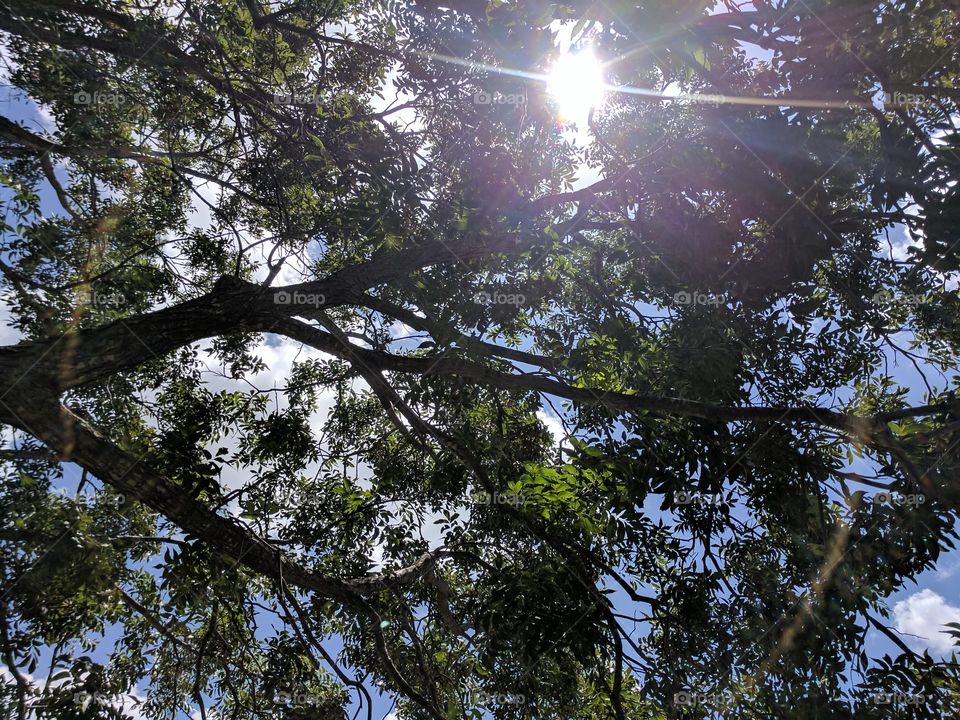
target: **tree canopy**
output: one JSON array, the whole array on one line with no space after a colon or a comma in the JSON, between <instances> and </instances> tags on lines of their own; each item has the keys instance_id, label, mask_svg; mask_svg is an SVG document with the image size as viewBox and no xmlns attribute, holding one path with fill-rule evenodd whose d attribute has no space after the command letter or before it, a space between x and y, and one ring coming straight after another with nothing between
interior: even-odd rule
<instances>
[{"instance_id":1,"label":"tree canopy","mask_svg":"<svg viewBox=\"0 0 960 720\"><path fill-rule=\"evenodd\" d=\"M4 209L0 283L18 341L0 349L0 420L6 428L0 478L0 650L5 671L0 704L14 718L380 718L395 699L398 719L939 718L960 714L960 666L917 650L891 628L888 599L954 547L960 502L960 400L955 396L960 345L960 15L954 0L537 1L425 0L2 0L0 34L11 99L0 116L0 179ZM604 99L580 118L561 117L545 80L569 44L603 63ZM885 636L897 651L868 653L867 633Z\"/></svg>"}]
</instances>

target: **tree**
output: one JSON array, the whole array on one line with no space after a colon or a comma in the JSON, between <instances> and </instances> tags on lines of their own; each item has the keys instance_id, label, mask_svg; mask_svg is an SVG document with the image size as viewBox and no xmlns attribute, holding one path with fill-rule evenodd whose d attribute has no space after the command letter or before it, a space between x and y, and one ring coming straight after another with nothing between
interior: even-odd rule
<instances>
[{"instance_id":1,"label":"tree","mask_svg":"<svg viewBox=\"0 0 960 720\"><path fill-rule=\"evenodd\" d=\"M13 115L0 118L5 214L0 271L20 343L0 349L0 419L8 428L2 484L0 643L8 673L2 701L16 717L121 717L115 696L144 687L146 717L335 718L358 706L371 717L374 691L399 698L399 718L947 717L958 708L958 663L918 653L889 627L887 599L953 547L960 504L956 378L960 325L958 13L941 2L567 3L423 2L9 0L0 16L11 86L53 119L44 129ZM594 49L616 91L575 128L560 125L541 75L556 60L558 31ZM268 349L303 347L280 388L258 387ZM899 650L879 657L864 650L868 630L882 632ZM545 407L565 429L559 447L547 429ZM93 652L101 634L116 640L109 654ZM79 471L74 495L59 491Z\"/></svg>"}]
</instances>

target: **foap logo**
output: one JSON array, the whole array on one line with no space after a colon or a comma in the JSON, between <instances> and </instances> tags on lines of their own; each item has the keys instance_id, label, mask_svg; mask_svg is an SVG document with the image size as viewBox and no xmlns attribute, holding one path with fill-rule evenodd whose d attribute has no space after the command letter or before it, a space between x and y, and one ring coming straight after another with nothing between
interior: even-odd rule
<instances>
[{"instance_id":1,"label":"foap logo","mask_svg":"<svg viewBox=\"0 0 960 720\"><path fill-rule=\"evenodd\" d=\"M95 290L91 296L91 304L98 309L118 309L126 304L126 299L122 294L116 291Z\"/></svg>"},{"instance_id":2,"label":"foap logo","mask_svg":"<svg viewBox=\"0 0 960 720\"><path fill-rule=\"evenodd\" d=\"M722 504L723 500L720 495L713 494L697 493L686 491L679 491L674 494L674 503L678 505L689 505L694 504L703 505L718 506Z\"/></svg>"},{"instance_id":3,"label":"foap logo","mask_svg":"<svg viewBox=\"0 0 960 720\"><path fill-rule=\"evenodd\" d=\"M727 102L726 96L718 94L702 94L697 96L697 102L703 105L706 105L710 107L717 108Z\"/></svg>"},{"instance_id":4,"label":"foap logo","mask_svg":"<svg viewBox=\"0 0 960 720\"><path fill-rule=\"evenodd\" d=\"M507 105L520 106L525 104L527 100L525 93L516 93L506 94L498 91L490 92L483 90L479 90L473 96L473 102L477 105Z\"/></svg>"},{"instance_id":5,"label":"foap logo","mask_svg":"<svg viewBox=\"0 0 960 720\"><path fill-rule=\"evenodd\" d=\"M105 93L98 91L91 92L85 91L77 91L73 97L74 103L80 105L112 105L117 106L125 102L124 96L115 92Z\"/></svg>"},{"instance_id":6,"label":"foap logo","mask_svg":"<svg viewBox=\"0 0 960 720\"><path fill-rule=\"evenodd\" d=\"M521 494L513 493L497 493L492 495L484 491L476 491L470 495L471 500L474 504L485 505L508 505L518 507L523 504L523 498Z\"/></svg>"},{"instance_id":7,"label":"foap logo","mask_svg":"<svg viewBox=\"0 0 960 720\"><path fill-rule=\"evenodd\" d=\"M917 294L896 294L888 290L881 290L872 295L872 302L878 305L889 306L898 305L910 307L921 305L926 303L930 300L926 296Z\"/></svg>"},{"instance_id":8,"label":"foap logo","mask_svg":"<svg viewBox=\"0 0 960 720\"><path fill-rule=\"evenodd\" d=\"M125 501L125 496L121 494L104 494L98 495L90 493L84 492L77 494L72 493L65 488L58 488L51 493L62 500L76 503L92 507L96 505L99 497L100 505L108 505L112 506L116 509L124 505Z\"/></svg>"},{"instance_id":9,"label":"foap logo","mask_svg":"<svg viewBox=\"0 0 960 720\"><path fill-rule=\"evenodd\" d=\"M681 707L693 707L697 706L710 707L721 707L728 699L723 693L700 693L688 691L681 691L674 694L674 704Z\"/></svg>"},{"instance_id":10,"label":"foap logo","mask_svg":"<svg viewBox=\"0 0 960 720\"><path fill-rule=\"evenodd\" d=\"M316 695L304 692L281 691L277 691L272 699L275 704L289 706L303 706L318 705L322 703L322 698Z\"/></svg>"},{"instance_id":11,"label":"foap logo","mask_svg":"<svg viewBox=\"0 0 960 720\"><path fill-rule=\"evenodd\" d=\"M883 100L885 108L890 109L906 109L919 106L927 102L926 96L921 94L898 92L884 93Z\"/></svg>"},{"instance_id":12,"label":"foap logo","mask_svg":"<svg viewBox=\"0 0 960 720\"><path fill-rule=\"evenodd\" d=\"M286 306L310 306L318 308L325 304L325 296L322 294L311 294L293 291L278 291L274 293L274 304Z\"/></svg>"},{"instance_id":13,"label":"foap logo","mask_svg":"<svg viewBox=\"0 0 960 720\"><path fill-rule=\"evenodd\" d=\"M919 494L903 494L896 492L878 492L873 497L873 501L878 504L917 506L924 504L927 501L925 495Z\"/></svg>"},{"instance_id":14,"label":"foap logo","mask_svg":"<svg viewBox=\"0 0 960 720\"><path fill-rule=\"evenodd\" d=\"M874 693L868 697L868 701L872 704L877 705L894 705L898 706L911 705L920 705L923 701L923 696L918 694L898 693Z\"/></svg>"},{"instance_id":15,"label":"foap logo","mask_svg":"<svg viewBox=\"0 0 960 720\"><path fill-rule=\"evenodd\" d=\"M725 297L708 293L697 292L679 291L673 297L673 303L677 305L711 305L717 307L726 302Z\"/></svg>"},{"instance_id":16,"label":"foap logo","mask_svg":"<svg viewBox=\"0 0 960 720\"><path fill-rule=\"evenodd\" d=\"M677 96L677 101L687 105L701 105L716 108L728 101L726 96L718 94L696 93L684 93Z\"/></svg>"},{"instance_id":17,"label":"foap logo","mask_svg":"<svg viewBox=\"0 0 960 720\"><path fill-rule=\"evenodd\" d=\"M474 303L481 305L513 305L518 306L526 303L526 298L523 294L517 293L507 293L496 291L492 292L484 291L479 291L474 296Z\"/></svg>"},{"instance_id":18,"label":"foap logo","mask_svg":"<svg viewBox=\"0 0 960 720\"><path fill-rule=\"evenodd\" d=\"M273 103L279 105L311 105L318 106L320 103L320 96L316 94L296 93L273 93Z\"/></svg>"},{"instance_id":19,"label":"foap logo","mask_svg":"<svg viewBox=\"0 0 960 720\"><path fill-rule=\"evenodd\" d=\"M73 700L85 712L91 705L95 705L99 707L110 705L116 701L115 697L100 693L79 692L73 694Z\"/></svg>"},{"instance_id":20,"label":"foap logo","mask_svg":"<svg viewBox=\"0 0 960 720\"><path fill-rule=\"evenodd\" d=\"M525 696L521 694L499 693L489 693L477 688L470 688L470 695L472 704L483 706L498 705L521 705L525 703Z\"/></svg>"}]
</instances>

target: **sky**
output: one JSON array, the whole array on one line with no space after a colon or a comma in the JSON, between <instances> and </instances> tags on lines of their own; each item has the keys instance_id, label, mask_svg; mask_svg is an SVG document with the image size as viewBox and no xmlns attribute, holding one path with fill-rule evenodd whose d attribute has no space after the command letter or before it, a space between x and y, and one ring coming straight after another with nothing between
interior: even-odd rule
<instances>
[{"instance_id":1,"label":"sky","mask_svg":"<svg viewBox=\"0 0 960 720\"><path fill-rule=\"evenodd\" d=\"M947 622L960 622L960 550L944 553L935 569L922 573L910 584L890 596L891 623L911 648L930 652L933 656L945 656L952 652L953 644L941 630ZM266 336L257 350L268 368L248 379L259 388L284 387L294 360L321 356L320 352L274 336ZM8 86L0 86L0 114L15 121L24 123L36 131L53 129L53 121L45 110L19 97ZM553 406L546 403L538 415L559 443L565 436L563 424L551 408L563 405L559 399L553 398ZM0 297L0 345L15 344L20 338L19 333L8 325L10 310L5 298ZM868 632L866 651L872 655L887 653L895 656L899 651L891 641L875 630ZM211 364L206 380L210 390L244 389L239 383L223 378L224 369ZM915 369L907 363L895 360L894 376L901 382L921 387ZM209 207L195 197L192 207L192 224L199 228L211 224ZM294 262L284 267L274 284L283 285L301 280L299 269ZM329 393L322 398L320 408L311 419L311 424L317 432L335 398ZM227 467L222 478L225 488L234 489L246 479L234 470ZM894 237L895 252L903 254L908 244L918 242L907 237L903 229L899 228L900 237ZM46 188L41 194L44 207L52 212L59 210L51 189ZM63 487L73 491L78 476L77 467L71 466L65 474ZM439 535L429 518L422 531L434 547L439 541ZM378 717L388 716L391 703L388 698L377 697ZM117 636L115 628L103 637L102 658ZM212 200L216 190L209 186L197 185L198 193ZM592 181L597 175L585 168L580 183ZM282 393L278 393L275 407L282 408L285 401ZM370 558L377 564L382 558L375 550ZM8 669L0 664L0 674L9 677ZM131 693L141 697L142 688L131 688ZM398 334L409 332L409 328L396 327ZM329 648L335 652L340 648L336 641ZM35 680L42 683L45 678L38 675ZM650 507L652 514L660 511L655 507ZM258 277L265 278L265 270Z\"/></svg>"}]
</instances>

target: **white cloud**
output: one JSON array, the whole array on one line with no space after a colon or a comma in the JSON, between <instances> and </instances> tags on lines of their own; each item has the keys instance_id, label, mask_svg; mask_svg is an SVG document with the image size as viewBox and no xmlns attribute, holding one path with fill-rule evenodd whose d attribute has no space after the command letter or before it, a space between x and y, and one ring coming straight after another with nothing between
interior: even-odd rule
<instances>
[{"instance_id":1,"label":"white cloud","mask_svg":"<svg viewBox=\"0 0 960 720\"><path fill-rule=\"evenodd\" d=\"M399 73L398 70L399 64L390 69L385 77L384 85L379 95L371 98L371 104L375 112L380 113L400 107L412 101L414 96L397 88L395 83ZM418 130L423 125L417 122L417 114L415 108L402 108L390 113L388 119L408 129Z\"/></svg>"},{"instance_id":2,"label":"white cloud","mask_svg":"<svg viewBox=\"0 0 960 720\"><path fill-rule=\"evenodd\" d=\"M14 345L20 342L23 338L23 334L17 329L8 325L13 318L9 296L0 296L0 346L5 346Z\"/></svg>"},{"instance_id":3,"label":"white cloud","mask_svg":"<svg viewBox=\"0 0 960 720\"><path fill-rule=\"evenodd\" d=\"M951 552L943 555L939 560L936 567L937 574L937 578L941 580L950 579L960 568L960 553L956 552Z\"/></svg>"},{"instance_id":4,"label":"white cloud","mask_svg":"<svg viewBox=\"0 0 960 720\"><path fill-rule=\"evenodd\" d=\"M13 73L18 69L18 64L12 57L8 43L4 40L0 42L0 82L5 84L9 83Z\"/></svg>"},{"instance_id":5,"label":"white cloud","mask_svg":"<svg viewBox=\"0 0 960 720\"><path fill-rule=\"evenodd\" d=\"M204 384L211 392L228 391L249 391L253 386L267 393L269 401L267 411L284 410L289 406L284 392L270 392L276 388L284 388L288 383L294 362L326 357L320 351L285 338L272 338L255 347L253 351L267 366L264 370L246 377L245 382L225 377L227 369L217 362L203 362L210 372L204 374ZM315 437L319 438L328 413L336 401L337 395L335 389L325 389L319 393L317 409L312 413L309 422ZM249 471L226 466L220 478L221 485L229 490L234 490L250 481ZM238 439L233 434L216 444L234 452L238 446ZM304 468L304 473L309 475L317 471L318 467L312 465ZM357 382L358 390L367 387L361 382Z\"/></svg>"},{"instance_id":6,"label":"white cloud","mask_svg":"<svg viewBox=\"0 0 960 720\"><path fill-rule=\"evenodd\" d=\"M204 230L211 230L215 226L212 209L218 206L220 189L214 182L192 179L191 183L195 192L191 194L189 214L189 227Z\"/></svg>"},{"instance_id":7,"label":"white cloud","mask_svg":"<svg viewBox=\"0 0 960 720\"><path fill-rule=\"evenodd\" d=\"M561 422L554 416L547 413L546 411L541 410L537 412L537 417L546 427L553 437L555 445L559 447L567 439L567 434Z\"/></svg>"},{"instance_id":8,"label":"white cloud","mask_svg":"<svg viewBox=\"0 0 960 720\"><path fill-rule=\"evenodd\" d=\"M908 635L907 642L914 645L922 645L937 653L946 654L956 649L950 636L944 633L946 623L955 622L960 623L960 608L948 604L943 596L929 589L924 589L897 603L894 607L895 626L898 632Z\"/></svg>"},{"instance_id":9,"label":"white cloud","mask_svg":"<svg viewBox=\"0 0 960 720\"><path fill-rule=\"evenodd\" d=\"M46 104L40 103L36 103L34 107L35 112L43 129L48 133L53 133L57 130L58 124L56 118L54 117L52 107Z\"/></svg>"},{"instance_id":10,"label":"white cloud","mask_svg":"<svg viewBox=\"0 0 960 720\"><path fill-rule=\"evenodd\" d=\"M906 226L901 226L901 235L898 237L894 235L891 239L892 241L892 258L899 261L907 260L910 256L910 249L915 248L922 251L924 246L924 242L925 238L921 232L916 235L910 233ZM915 214L909 212L906 214Z\"/></svg>"},{"instance_id":11,"label":"white cloud","mask_svg":"<svg viewBox=\"0 0 960 720\"><path fill-rule=\"evenodd\" d=\"M147 720L139 708L147 699L134 685L125 694L113 696L103 700L117 710L123 712L133 720ZM49 690L61 687L67 683L68 677L56 680L49 677L41 679L20 670L19 675L24 678L32 689L32 697L38 699ZM0 683L11 684L15 682L14 676L7 665L0 665ZM88 706L96 697L79 692L74 698L80 708ZM31 713L28 709L28 717L36 717ZM28 703L37 701L28 699Z\"/></svg>"},{"instance_id":12,"label":"white cloud","mask_svg":"<svg viewBox=\"0 0 960 720\"><path fill-rule=\"evenodd\" d=\"M394 321L387 330L392 338L408 338L409 336L416 335L417 331L413 328L399 321Z\"/></svg>"},{"instance_id":13,"label":"white cloud","mask_svg":"<svg viewBox=\"0 0 960 720\"><path fill-rule=\"evenodd\" d=\"M909 248L915 248L922 250L924 246L925 236L922 231L917 231L913 234L907 229L906 225L900 225L900 237L894 235L890 238L892 246L892 255L893 259L902 261L910 258ZM919 214L919 207L911 196L907 195L906 206L903 211L907 215L915 217Z\"/></svg>"}]
</instances>

